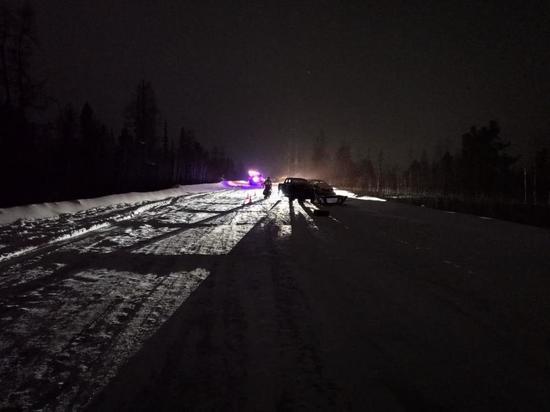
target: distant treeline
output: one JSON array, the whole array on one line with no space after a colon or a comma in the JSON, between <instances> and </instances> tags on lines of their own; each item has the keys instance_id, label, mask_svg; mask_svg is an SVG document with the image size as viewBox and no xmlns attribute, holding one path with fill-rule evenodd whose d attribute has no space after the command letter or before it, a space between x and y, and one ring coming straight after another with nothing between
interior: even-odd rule
<instances>
[{"instance_id":1,"label":"distant treeline","mask_svg":"<svg viewBox=\"0 0 550 412\"><path fill-rule=\"evenodd\" d=\"M508 154L509 143L502 140L500 128L496 121L490 121L487 126L470 128L462 137L460 149L456 153L446 150L430 159L425 150L419 159L414 159L405 167L397 167L390 156L381 151L373 158L369 155L358 158L350 144L342 143L334 151L328 147L325 135L321 132L315 140L311 149L306 151L288 150L287 163L289 173L323 178L335 185L351 188L367 193L405 198L435 198L458 199L462 202L479 202L485 200L495 203L518 203L536 205L548 205L550 190L550 150L542 144L532 145L532 153L522 158Z\"/></svg>"},{"instance_id":2,"label":"distant treeline","mask_svg":"<svg viewBox=\"0 0 550 412\"><path fill-rule=\"evenodd\" d=\"M117 134L105 126L96 116L91 106L87 102L79 111L71 105L61 105L43 94L43 83L34 78L31 65L31 58L37 44L34 27L34 13L28 2L13 8L5 2L0 2L0 207L37 202L96 196L119 192L153 190L180 184L218 181L221 175L230 176L235 175L234 164L221 149L206 150L197 140L192 130L181 129L178 139L169 138L167 122L162 120L152 85L146 81L140 81L124 112L125 127ZM44 120L45 108L57 107L57 117Z\"/></svg>"}]
</instances>

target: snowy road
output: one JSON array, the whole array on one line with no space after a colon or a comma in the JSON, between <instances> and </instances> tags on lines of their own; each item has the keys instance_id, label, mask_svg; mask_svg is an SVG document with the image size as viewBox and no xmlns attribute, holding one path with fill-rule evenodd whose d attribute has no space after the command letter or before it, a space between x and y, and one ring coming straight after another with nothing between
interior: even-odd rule
<instances>
[{"instance_id":1,"label":"snowy road","mask_svg":"<svg viewBox=\"0 0 550 412\"><path fill-rule=\"evenodd\" d=\"M82 407L116 373L117 369L162 325L208 275L218 256L227 254L252 227L267 214L271 202L254 203L259 199L257 191L225 191L196 193L135 206L111 206L50 219L21 221L2 227L0 255L0 382L0 407L61 409Z\"/></svg>"},{"instance_id":2,"label":"snowy road","mask_svg":"<svg viewBox=\"0 0 550 412\"><path fill-rule=\"evenodd\" d=\"M263 201L258 191L224 190L189 194L130 207L110 207L40 221L20 222L0 227L0 408L63 410L87 406L92 410L308 410L513 409L549 410L550 405L550 233L542 229L399 204L352 200L345 206L331 208L331 218L312 216L312 205L271 198Z\"/></svg>"}]
</instances>

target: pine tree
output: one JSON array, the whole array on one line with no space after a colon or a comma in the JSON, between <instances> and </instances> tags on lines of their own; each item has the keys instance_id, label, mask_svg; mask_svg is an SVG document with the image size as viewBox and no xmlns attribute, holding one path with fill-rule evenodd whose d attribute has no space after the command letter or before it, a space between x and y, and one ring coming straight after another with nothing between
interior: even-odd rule
<instances>
[{"instance_id":1,"label":"pine tree","mask_svg":"<svg viewBox=\"0 0 550 412\"><path fill-rule=\"evenodd\" d=\"M329 163L327 147L326 146L326 137L322 129L317 137L316 137L313 148L311 161L313 174L326 178L328 173L326 171L326 165Z\"/></svg>"},{"instance_id":2,"label":"pine tree","mask_svg":"<svg viewBox=\"0 0 550 412\"><path fill-rule=\"evenodd\" d=\"M133 132L137 144L143 146L144 161L152 161L155 155L157 144L157 130L159 118L159 111L157 106L155 93L150 82L142 80L136 88L135 94L132 100L128 105L125 111L127 127Z\"/></svg>"},{"instance_id":3,"label":"pine tree","mask_svg":"<svg viewBox=\"0 0 550 412\"><path fill-rule=\"evenodd\" d=\"M516 162L518 158L507 155L506 150L509 144L500 138L500 128L496 121L491 121L488 127L482 127L480 130L473 126L468 133L464 134L462 140L462 182L466 192L473 195L490 195L504 192L510 177L512 164Z\"/></svg>"}]
</instances>

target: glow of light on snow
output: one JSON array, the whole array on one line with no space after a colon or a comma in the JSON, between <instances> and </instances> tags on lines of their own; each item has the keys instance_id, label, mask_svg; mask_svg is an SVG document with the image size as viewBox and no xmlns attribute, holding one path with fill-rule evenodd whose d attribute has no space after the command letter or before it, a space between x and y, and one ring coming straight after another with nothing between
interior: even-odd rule
<instances>
[{"instance_id":1,"label":"glow of light on snow","mask_svg":"<svg viewBox=\"0 0 550 412\"><path fill-rule=\"evenodd\" d=\"M352 192L335 188L334 189L335 193L338 195L346 196L349 198L351 198L359 200L364 200L373 201L386 202L386 200L385 199L369 196L359 196L356 194Z\"/></svg>"},{"instance_id":2,"label":"glow of light on snow","mask_svg":"<svg viewBox=\"0 0 550 412\"><path fill-rule=\"evenodd\" d=\"M355 198L359 200L377 201L382 202L386 202L386 199L379 198L375 197L367 196L362 196Z\"/></svg>"},{"instance_id":3,"label":"glow of light on snow","mask_svg":"<svg viewBox=\"0 0 550 412\"><path fill-rule=\"evenodd\" d=\"M156 218L155 220L160 223L167 224L192 224L200 222L200 221L216 215L216 213L212 212L187 212L179 210L174 210Z\"/></svg>"},{"instance_id":4,"label":"glow of light on snow","mask_svg":"<svg viewBox=\"0 0 550 412\"><path fill-rule=\"evenodd\" d=\"M288 224L282 224L278 226L278 232L277 234L279 239L284 239L289 238L292 234L292 226Z\"/></svg>"},{"instance_id":5,"label":"glow of light on snow","mask_svg":"<svg viewBox=\"0 0 550 412\"><path fill-rule=\"evenodd\" d=\"M306 224L312 231L317 232L319 229L314 220L302 207L297 204L293 204L292 213L290 207L289 202L283 201L277 204L277 207L269 211L269 220L274 224L277 229L277 237L280 241L291 237L293 232L292 220L299 217L299 218L303 219ZM317 207L309 202L306 207L313 210L317 209Z\"/></svg>"},{"instance_id":6,"label":"glow of light on snow","mask_svg":"<svg viewBox=\"0 0 550 412\"><path fill-rule=\"evenodd\" d=\"M161 240L152 242L134 251L133 253L160 255L224 255L229 253L265 215L265 206L251 204L250 208L246 207L238 211L223 215L209 221L207 225L187 229Z\"/></svg>"},{"instance_id":7,"label":"glow of light on snow","mask_svg":"<svg viewBox=\"0 0 550 412\"><path fill-rule=\"evenodd\" d=\"M102 235L91 238L85 238L65 245L61 250L66 251L71 251L83 254L92 252L95 253L110 253L118 249L132 246L144 239L151 238L162 235L171 231L175 231L175 228L165 227L155 228L147 224L145 224L133 229L129 227L120 233L108 232Z\"/></svg>"},{"instance_id":8,"label":"glow of light on snow","mask_svg":"<svg viewBox=\"0 0 550 412\"><path fill-rule=\"evenodd\" d=\"M107 222L102 222L104 223L99 223L87 228L83 228L75 230L51 240L50 244L66 240L74 238L96 230L105 229L111 226L111 224Z\"/></svg>"},{"instance_id":9,"label":"glow of light on snow","mask_svg":"<svg viewBox=\"0 0 550 412\"><path fill-rule=\"evenodd\" d=\"M249 180L225 180L221 183L225 188L230 189L258 189L261 180L257 182L253 185L251 185Z\"/></svg>"},{"instance_id":10,"label":"glow of light on snow","mask_svg":"<svg viewBox=\"0 0 550 412\"><path fill-rule=\"evenodd\" d=\"M224 180L221 184L228 188L238 188L246 186L248 186L248 181L242 180L234 180L236 181L228 180Z\"/></svg>"},{"instance_id":11,"label":"glow of light on snow","mask_svg":"<svg viewBox=\"0 0 550 412\"><path fill-rule=\"evenodd\" d=\"M31 246L27 247L11 252L0 254L0 262L5 261L24 254L33 251L37 249L37 247Z\"/></svg>"},{"instance_id":12,"label":"glow of light on snow","mask_svg":"<svg viewBox=\"0 0 550 412\"><path fill-rule=\"evenodd\" d=\"M319 229L314 220L306 211L301 208L300 207L297 211L297 215L301 215L305 220L310 228L317 231Z\"/></svg>"},{"instance_id":13,"label":"glow of light on snow","mask_svg":"<svg viewBox=\"0 0 550 412\"><path fill-rule=\"evenodd\" d=\"M290 223L290 211L287 202L280 202L278 207L270 211L270 220L274 225L277 229L277 236L279 240L282 240L288 238L292 235L292 226Z\"/></svg>"},{"instance_id":14,"label":"glow of light on snow","mask_svg":"<svg viewBox=\"0 0 550 412\"><path fill-rule=\"evenodd\" d=\"M228 254L247 233L253 228L255 224L246 224L238 226L226 226L204 227L192 228L176 235L149 244L132 252L139 254L168 255L176 256L179 255L223 255Z\"/></svg>"}]
</instances>

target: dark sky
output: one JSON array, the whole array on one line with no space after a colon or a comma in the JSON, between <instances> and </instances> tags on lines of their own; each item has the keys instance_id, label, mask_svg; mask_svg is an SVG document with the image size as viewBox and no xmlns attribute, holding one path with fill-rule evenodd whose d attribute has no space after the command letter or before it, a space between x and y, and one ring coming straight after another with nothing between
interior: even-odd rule
<instances>
[{"instance_id":1,"label":"dark sky","mask_svg":"<svg viewBox=\"0 0 550 412\"><path fill-rule=\"evenodd\" d=\"M262 165L277 151L284 152L290 138L309 142L322 128L333 143L348 140L359 154L384 149L389 157L401 162L425 148L431 153L438 142L456 144L469 126L497 119L503 127L503 137L519 144L535 136L550 135L550 2L546 1L291 1L168 1L43 0L31 2L36 8L42 70L48 79L50 94L79 106L88 99L100 117L118 132L122 122L122 111L141 77L152 81L162 111L169 122L172 135L182 125L192 128L207 146L224 143L230 154L241 156L245 163Z\"/></svg>"}]
</instances>

